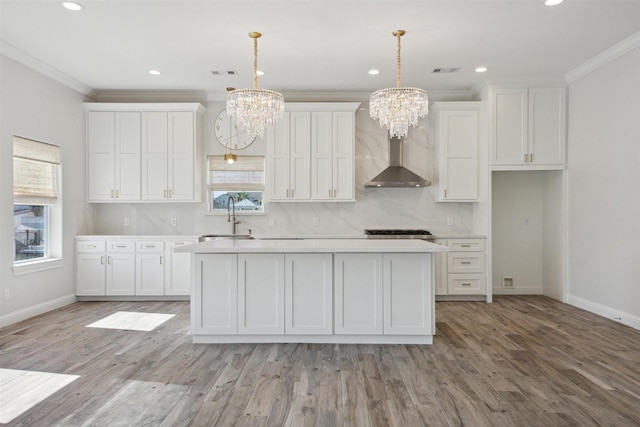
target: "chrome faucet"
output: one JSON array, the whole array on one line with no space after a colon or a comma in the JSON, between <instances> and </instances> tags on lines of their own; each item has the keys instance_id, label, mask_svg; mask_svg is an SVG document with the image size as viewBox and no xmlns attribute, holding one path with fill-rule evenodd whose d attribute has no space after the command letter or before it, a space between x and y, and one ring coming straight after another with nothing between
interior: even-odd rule
<instances>
[{"instance_id":1,"label":"chrome faucet","mask_svg":"<svg viewBox=\"0 0 640 427\"><path fill-rule=\"evenodd\" d=\"M227 208L228 212L228 217L227 222L231 222L233 218L232 234L236 235L236 225L241 223L240 222L240 221L236 219L235 208L235 200L233 196L230 196L229 199Z\"/></svg>"}]
</instances>

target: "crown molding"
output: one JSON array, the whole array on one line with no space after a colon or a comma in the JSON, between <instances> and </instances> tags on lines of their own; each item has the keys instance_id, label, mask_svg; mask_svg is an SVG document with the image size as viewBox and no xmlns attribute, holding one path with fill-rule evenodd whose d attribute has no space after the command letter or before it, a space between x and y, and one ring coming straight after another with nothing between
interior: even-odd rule
<instances>
[{"instance_id":1,"label":"crown molding","mask_svg":"<svg viewBox=\"0 0 640 427\"><path fill-rule=\"evenodd\" d=\"M636 48L640 47L640 32L638 32L611 47L598 55L572 70L568 72L565 76L567 83L571 83L602 67L612 61Z\"/></svg>"},{"instance_id":2,"label":"crown molding","mask_svg":"<svg viewBox=\"0 0 640 427\"><path fill-rule=\"evenodd\" d=\"M0 40L0 54L16 61L70 88L83 95L93 98L94 93L93 89L53 67L50 66L2 40Z\"/></svg>"},{"instance_id":3,"label":"crown molding","mask_svg":"<svg viewBox=\"0 0 640 427\"><path fill-rule=\"evenodd\" d=\"M155 102L205 102L209 101L208 93L201 91L163 91L141 90L100 90L95 93L94 99L98 102Z\"/></svg>"}]
</instances>

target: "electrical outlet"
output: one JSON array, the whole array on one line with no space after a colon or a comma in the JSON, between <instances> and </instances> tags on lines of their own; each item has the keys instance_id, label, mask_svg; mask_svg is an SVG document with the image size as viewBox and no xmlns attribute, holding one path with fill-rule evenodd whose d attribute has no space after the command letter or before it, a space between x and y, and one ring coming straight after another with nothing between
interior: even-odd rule
<instances>
[{"instance_id":1,"label":"electrical outlet","mask_svg":"<svg viewBox=\"0 0 640 427\"><path fill-rule=\"evenodd\" d=\"M314 217L312 220L312 222L313 226L317 226L319 223L319 219L318 217Z\"/></svg>"},{"instance_id":2,"label":"electrical outlet","mask_svg":"<svg viewBox=\"0 0 640 427\"><path fill-rule=\"evenodd\" d=\"M126 227L130 226L130 219L127 217L125 217L124 220L124 226Z\"/></svg>"},{"instance_id":3,"label":"electrical outlet","mask_svg":"<svg viewBox=\"0 0 640 427\"><path fill-rule=\"evenodd\" d=\"M514 282L513 277L503 277L503 282L502 287L505 288L514 288Z\"/></svg>"},{"instance_id":4,"label":"electrical outlet","mask_svg":"<svg viewBox=\"0 0 640 427\"><path fill-rule=\"evenodd\" d=\"M170 225L171 223L171 227L177 227L177 218L171 218Z\"/></svg>"},{"instance_id":5,"label":"electrical outlet","mask_svg":"<svg viewBox=\"0 0 640 427\"><path fill-rule=\"evenodd\" d=\"M8 301L10 298L10 289L4 289L3 297L4 301Z\"/></svg>"},{"instance_id":6,"label":"electrical outlet","mask_svg":"<svg viewBox=\"0 0 640 427\"><path fill-rule=\"evenodd\" d=\"M449 226L453 226L454 222L454 221L453 217L447 217L447 225Z\"/></svg>"},{"instance_id":7,"label":"electrical outlet","mask_svg":"<svg viewBox=\"0 0 640 427\"><path fill-rule=\"evenodd\" d=\"M270 226L275 226L276 224L276 219L274 218L270 218L269 223Z\"/></svg>"}]
</instances>

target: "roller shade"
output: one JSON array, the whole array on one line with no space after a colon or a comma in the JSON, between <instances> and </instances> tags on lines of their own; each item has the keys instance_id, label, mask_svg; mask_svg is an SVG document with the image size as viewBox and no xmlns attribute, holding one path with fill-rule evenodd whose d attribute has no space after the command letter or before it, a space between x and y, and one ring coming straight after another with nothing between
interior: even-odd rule
<instances>
[{"instance_id":1,"label":"roller shade","mask_svg":"<svg viewBox=\"0 0 640 427\"><path fill-rule=\"evenodd\" d=\"M238 160L232 164L229 164L225 161L223 156L208 156L209 170L209 190L244 191L264 191L264 157L260 156L238 156Z\"/></svg>"},{"instance_id":2,"label":"roller shade","mask_svg":"<svg viewBox=\"0 0 640 427\"><path fill-rule=\"evenodd\" d=\"M14 136L13 140L14 158L14 203L29 204L53 204L58 198L57 178L60 161L60 147L53 145Z\"/></svg>"}]
</instances>

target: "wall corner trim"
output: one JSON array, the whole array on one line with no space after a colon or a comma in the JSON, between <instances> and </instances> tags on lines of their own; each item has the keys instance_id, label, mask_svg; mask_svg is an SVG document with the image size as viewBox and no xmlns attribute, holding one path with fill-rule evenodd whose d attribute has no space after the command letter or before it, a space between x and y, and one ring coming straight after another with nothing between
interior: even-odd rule
<instances>
[{"instance_id":1,"label":"wall corner trim","mask_svg":"<svg viewBox=\"0 0 640 427\"><path fill-rule=\"evenodd\" d=\"M634 49L640 47L640 32L638 32L613 46L579 66L568 72L565 76L567 83L570 83L581 78Z\"/></svg>"},{"instance_id":2,"label":"wall corner trim","mask_svg":"<svg viewBox=\"0 0 640 427\"><path fill-rule=\"evenodd\" d=\"M59 298L35 305L0 316L0 328L28 319L65 306L77 302L76 294L71 294Z\"/></svg>"}]
</instances>

